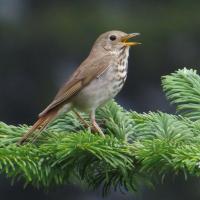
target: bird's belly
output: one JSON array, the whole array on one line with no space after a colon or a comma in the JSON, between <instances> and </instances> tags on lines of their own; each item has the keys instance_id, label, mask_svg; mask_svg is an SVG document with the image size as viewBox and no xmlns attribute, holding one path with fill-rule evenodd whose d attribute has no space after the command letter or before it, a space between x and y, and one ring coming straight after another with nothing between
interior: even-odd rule
<instances>
[{"instance_id":1,"label":"bird's belly","mask_svg":"<svg viewBox=\"0 0 200 200\"><path fill-rule=\"evenodd\" d=\"M74 97L73 102L74 107L82 111L89 112L95 109L105 103L109 100L116 96L117 94L121 89L124 83L124 80L120 79L119 75L116 72L116 70L109 70L104 74L98 78L94 79L91 83L84 88Z\"/></svg>"}]
</instances>

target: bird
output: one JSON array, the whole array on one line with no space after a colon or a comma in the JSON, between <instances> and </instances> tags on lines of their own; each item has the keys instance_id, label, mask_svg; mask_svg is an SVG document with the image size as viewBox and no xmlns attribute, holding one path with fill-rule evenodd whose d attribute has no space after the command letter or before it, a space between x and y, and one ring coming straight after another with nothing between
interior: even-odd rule
<instances>
[{"instance_id":1,"label":"bird","mask_svg":"<svg viewBox=\"0 0 200 200\"><path fill-rule=\"evenodd\" d=\"M142 44L138 42L129 41L129 39L138 36L140 33L127 33L117 30L112 31L109 31L102 34L96 39L88 56L79 66L71 76L60 89L51 103L39 114L38 119L28 131L24 134L22 136L18 142L20 145L27 141L28 138L33 134L37 132L37 134L41 133L49 124L51 122L61 114L66 112L73 111L79 119L87 128L91 126L82 117L78 112L84 112L89 114L92 126L92 130L98 133L103 137L105 136L99 125L97 123L95 119L95 112L97 108L103 105L108 101L116 96L122 88L127 78L129 50L131 46Z\"/></svg>"}]
</instances>

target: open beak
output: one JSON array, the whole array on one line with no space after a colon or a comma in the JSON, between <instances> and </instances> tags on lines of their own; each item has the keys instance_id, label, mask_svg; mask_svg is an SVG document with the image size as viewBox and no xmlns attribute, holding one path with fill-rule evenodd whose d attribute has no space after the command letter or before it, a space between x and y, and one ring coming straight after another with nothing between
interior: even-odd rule
<instances>
[{"instance_id":1,"label":"open beak","mask_svg":"<svg viewBox=\"0 0 200 200\"><path fill-rule=\"evenodd\" d=\"M129 34L128 34L124 36L121 38L121 42L126 46L135 46L140 44L142 43L136 42L128 42L129 39L137 36L141 34L139 33L131 33Z\"/></svg>"}]
</instances>

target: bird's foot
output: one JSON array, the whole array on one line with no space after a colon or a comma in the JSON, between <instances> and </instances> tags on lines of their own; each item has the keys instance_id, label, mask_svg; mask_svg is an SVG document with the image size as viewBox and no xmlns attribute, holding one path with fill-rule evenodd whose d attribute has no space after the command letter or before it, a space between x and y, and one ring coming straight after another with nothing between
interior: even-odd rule
<instances>
[{"instance_id":1,"label":"bird's foot","mask_svg":"<svg viewBox=\"0 0 200 200\"><path fill-rule=\"evenodd\" d=\"M98 132L102 137L106 137L105 136L103 132L97 123L96 124L95 118L92 118L92 126L75 110L73 110L75 114L76 114L78 118L85 128L90 128L92 132Z\"/></svg>"},{"instance_id":2,"label":"bird's foot","mask_svg":"<svg viewBox=\"0 0 200 200\"><path fill-rule=\"evenodd\" d=\"M85 129L86 127L86 129L90 127L89 123L80 115L77 111L73 110L74 112L77 116L79 120L84 127Z\"/></svg>"},{"instance_id":3,"label":"bird's foot","mask_svg":"<svg viewBox=\"0 0 200 200\"><path fill-rule=\"evenodd\" d=\"M98 132L102 137L106 137L105 136L103 132L99 126L96 122L97 121L93 121L92 124L93 126L91 130L95 132Z\"/></svg>"}]
</instances>

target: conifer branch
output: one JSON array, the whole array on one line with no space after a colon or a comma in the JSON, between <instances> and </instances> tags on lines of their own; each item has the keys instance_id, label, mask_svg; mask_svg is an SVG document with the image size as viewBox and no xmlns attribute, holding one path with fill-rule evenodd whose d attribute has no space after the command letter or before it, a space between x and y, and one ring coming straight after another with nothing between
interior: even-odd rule
<instances>
[{"instance_id":1,"label":"conifer branch","mask_svg":"<svg viewBox=\"0 0 200 200\"><path fill-rule=\"evenodd\" d=\"M193 70L183 69L162 78L163 89L166 93L168 99L177 106L178 116L160 112L139 113L126 111L116 103L112 101L102 108L98 109L97 116L98 122L101 126L106 134L105 139L97 134L91 133L89 129L85 129L71 112L63 115L52 123L43 133L34 144L29 143L23 146L17 146L16 143L23 133L27 131L29 127L26 125L16 126L8 125L2 122L0 124L0 169L1 173L6 175L14 182L22 179L26 185L31 184L37 187L49 188L49 187L68 183L86 186L91 189L95 189L101 187L104 194L106 194L112 189L128 190L129 191L137 190L142 185L146 184L151 186L159 180L163 180L167 174L176 174L181 173L185 175L200 176L200 83L200 76ZM87 120L87 115L83 114L83 117Z\"/></svg>"},{"instance_id":2,"label":"conifer branch","mask_svg":"<svg viewBox=\"0 0 200 200\"><path fill-rule=\"evenodd\" d=\"M170 101L171 103L176 105L177 107L177 111L183 115L193 120L197 120L200 119L200 114L199 116L200 110L200 77L197 73L196 70L191 69L189 70L185 68L183 70L179 70L175 73L173 73L170 75L164 76L162 79L163 89L165 92L167 97Z\"/></svg>"}]
</instances>

